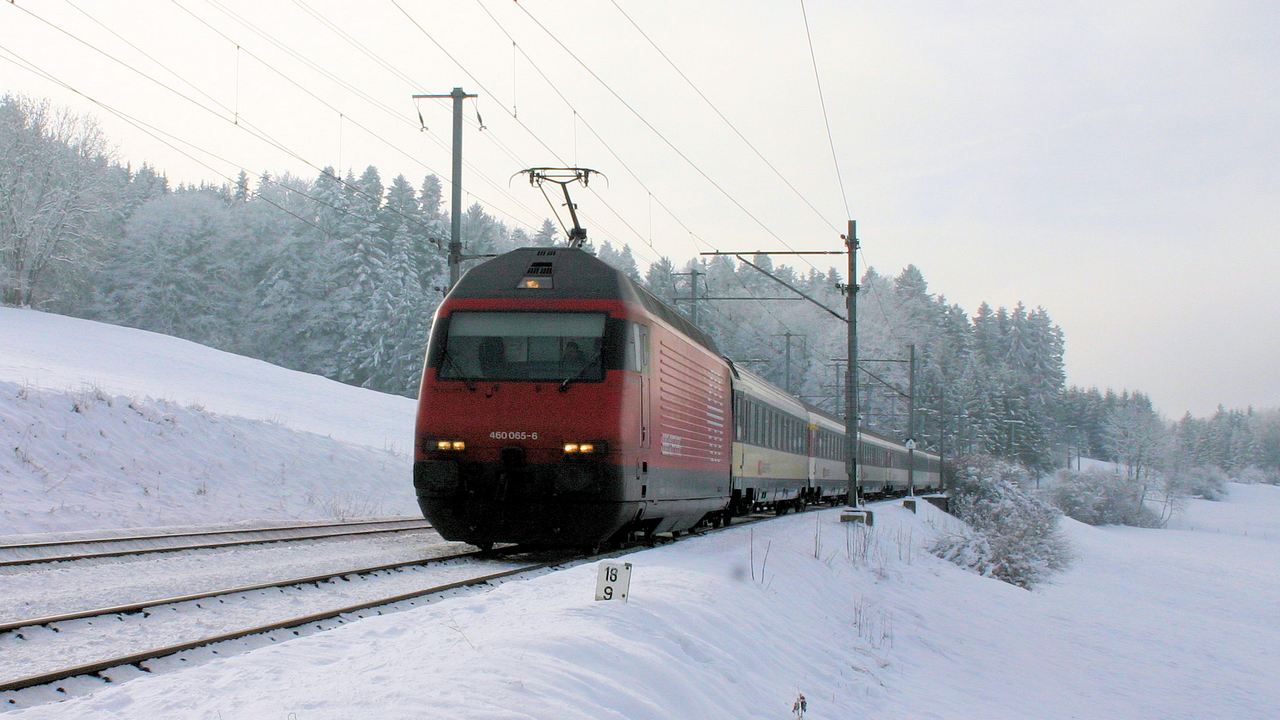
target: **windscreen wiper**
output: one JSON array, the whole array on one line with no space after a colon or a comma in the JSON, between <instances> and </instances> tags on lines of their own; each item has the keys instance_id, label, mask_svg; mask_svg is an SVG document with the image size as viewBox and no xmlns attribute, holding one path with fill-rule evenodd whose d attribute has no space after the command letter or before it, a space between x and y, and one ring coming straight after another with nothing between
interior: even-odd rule
<instances>
[{"instance_id":1,"label":"windscreen wiper","mask_svg":"<svg viewBox=\"0 0 1280 720\"><path fill-rule=\"evenodd\" d=\"M586 370L596 365L602 358L603 348L597 352L593 359L585 364L574 374L564 379L559 386L559 392L566 392L569 384L574 381L580 379Z\"/></svg>"},{"instance_id":2,"label":"windscreen wiper","mask_svg":"<svg viewBox=\"0 0 1280 720\"><path fill-rule=\"evenodd\" d=\"M453 378L443 378L446 379L458 379L464 382L468 390L474 392L476 388L475 380L466 375L459 363L454 359L446 348L443 353L443 360L448 363L453 365L457 372L457 377Z\"/></svg>"}]
</instances>

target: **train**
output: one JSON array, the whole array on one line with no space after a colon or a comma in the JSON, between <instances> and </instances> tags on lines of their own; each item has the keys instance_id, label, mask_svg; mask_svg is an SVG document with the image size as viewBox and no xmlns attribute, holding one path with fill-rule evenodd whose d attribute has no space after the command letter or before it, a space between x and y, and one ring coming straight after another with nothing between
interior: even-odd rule
<instances>
[{"instance_id":1,"label":"train","mask_svg":"<svg viewBox=\"0 0 1280 720\"><path fill-rule=\"evenodd\" d=\"M723 525L736 516L760 510L781 513L811 504L847 502L846 444L843 421L790 395L723 356L709 336L638 283L584 249L535 246L507 252L471 268L448 293L434 315L420 385L416 417L413 481L421 512L445 539L462 541L489 551L495 543L592 548L630 536L679 535L702 524ZM915 488L939 488L942 468L938 456L908 449L888 437L864 430L859 433L862 490L868 497L907 489L909 461L914 463Z\"/></svg>"}]
</instances>

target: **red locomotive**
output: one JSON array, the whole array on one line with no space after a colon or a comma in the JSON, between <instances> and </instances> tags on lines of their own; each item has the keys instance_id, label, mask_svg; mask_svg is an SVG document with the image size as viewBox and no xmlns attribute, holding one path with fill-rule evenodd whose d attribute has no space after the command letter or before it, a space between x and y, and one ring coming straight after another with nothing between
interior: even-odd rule
<instances>
[{"instance_id":1,"label":"red locomotive","mask_svg":"<svg viewBox=\"0 0 1280 720\"><path fill-rule=\"evenodd\" d=\"M496 542L591 547L626 533L683 532L706 520L720 524L734 514L767 505L780 510L818 500L839 500L844 492L842 438L838 421L802 404L735 367L720 355L710 338L625 275L578 248L521 248L472 268L445 298L434 319L420 390L413 481L422 511L443 537L489 548ZM917 486L937 485L937 457L918 452ZM898 454L873 452L865 439L862 460L880 457L891 466Z\"/></svg>"}]
</instances>

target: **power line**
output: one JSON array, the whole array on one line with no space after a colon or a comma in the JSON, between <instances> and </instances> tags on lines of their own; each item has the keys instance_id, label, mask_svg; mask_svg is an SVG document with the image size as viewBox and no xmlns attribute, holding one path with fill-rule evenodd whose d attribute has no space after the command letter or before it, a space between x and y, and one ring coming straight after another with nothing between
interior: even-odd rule
<instances>
[{"instance_id":1,"label":"power line","mask_svg":"<svg viewBox=\"0 0 1280 720\"><path fill-rule=\"evenodd\" d=\"M503 25L484 5L480 0L476 1L485 13L494 23L499 29L513 44L519 54L524 56L531 66L535 71L560 99L562 102L574 112L575 119L581 122L588 130L626 171L648 194L652 199L657 201L660 207L683 229L687 232L689 236L699 248L701 250L703 245L715 249L714 245L708 243L701 238L686 225L681 218L676 215L665 202L651 190L631 167L621 157L613 148L595 129L564 94L555 82L550 79L550 78L532 58L520 48L514 37ZM776 316L770 306L762 302L761 305L764 310L773 317L776 322L781 326L787 328L786 323ZM622 221L647 245L660 255L661 253L631 225L624 220ZM743 287L749 294L751 294L749 289L735 271L734 277ZM542 142L522 121L516 120L540 142ZM621 220L621 216L605 201L605 206L609 208L612 213ZM428 35L428 37L440 48L440 44ZM426 31L419 24L419 28L426 35ZM592 190L593 194L599 199L599 194ZM406 11L401 8L402 13ZM477 79L471 75L473 80ZM514 114L509 113L514 118ZM542 144L546 147L546 143ZM394 0L391 1L396 4Z\"/></svg>"},{"instance_id":2,"label":"power line","mask_svg":"<svg viewBox=\"0 0 1280 720\"><path fill-rule=\"evenodd\" d=\"M823 94L810 31L804 4L804 0L800 1L805 30L814 71L814 75L818 90L824 120L832 153L833 161L839 184L842 199L846 209L846 217L853 218L852 214L849 208L848 199L841 174L828 115ZM850 279L850 284L855 283L856 279Z\"/></svg>"},{"instance_id":3,"label":"power line","mask_svg":"<svg viewBox=\"0 0 1280 720\"><path fill-rule=\"evenodd\" d=\"M397 121L414 127L412 122L404 117L403 113L394 109L277 40L237 13L229 9L216 0L206 0L214 7L293 58L387 114ZM452 182L417 157L391 142L319 96L259 56L246 49L238 42L175 0L171 0L173 4L213 32L234 45L266 67L332 111L336 112L365 132L447 183ZM539 217L535 211L511 195L487 175L470 163L465 163L481 178L500 193L534 217ZM475 193L471 193L483 205L517 223L533 229L533 225L509 213ZM442 148L448 148L433 132L427 132L428 136ZM382 62L384 66L391 67L388 63Z\"/></svg>"},{"instance_id":4,"label":"power line","mask_svg":"<svg viewBox=\"0 0 1280 720\"><path fill-rule=\"evenodd\" d=\"M276 140L263 130L241 117L228 118L188 95L90 43L21 6L10 4L18 9L39 21L166 90L177 95L195 106L267 143L318 171L324 174L324 170L299 154ZM339 175L334 175L335 179L354 193L381 204L381 196L375 199L361 188L348 182ZM392 213L421 225L431 232L431 227L421 220L404 214L392 209Z\"/></svg>"},{"instance_id":5,"label":"power line","mask_svg":"<svg viewBox=\"0 0 1280 720\"><path fill-rule=\"evenodd\" d=\"M235 182L229 176L164 139L161 134L165 135L235 166L235 164L151 125L85 94L44 70L4 47L0 45L0 50L13 57L0 56L4 60L57 84L115 115L131 125L179 153L226 179L230 183ZM302 222L320 231L325 232L320 226L262 195L259 191L254 193L260 199ZM279 186L297 193L306 197L310 197L298 190L276 183ZM342 212L351 213L336 207ZM246 168L239 168L247 172Z\"/></svg>"},{"instance_id":6,"label":"power line","mask_svg":"<svg viewBox=\"0 0 1280 720\"><path fill-rule=\"evenodd\" d=\"M729 119L657 44L615 0L610 0L613 5L634 28L716 114L756 155L793 193L836 233L841 231L824 216L763 154Z\"/></svg>"},{"instance_id":7,"label":"power line","mask_svg":"<svg viewBox=\"0 0 1280 720\"><path fill-rule=\"evenodd\" d=\"M483 91L488 95L496 97L496 93L492 91L475 75L452 54L444 46L395 0L391 0L392 4L430 41L469 77ZM503 108L506 113L536 141L562 164L567 164L563 157L553 149L536 133L513 113ZM598 193L590 189L593 195L616 217L631 229L642 242L649 243L629 222L625 221L620 213ZM506 33L504 28L494 19L495 23ZM652 249L657 252L656 248Z\"/></svg>"},{"instance_id":8,"label":"power line","mask_svg":"<svg viewBox=\"0 0 1280 720\"><path fill-rule=\"evenodd\" d=\"M518 7L549 37L567 54L585 70L638 119L656 135L672 150L721 193L771 236L790 250L795 249L762 221L735 197L716 181L663 134L593 70L575 53L570 50L565 44L530 12L526 6L516 3Z\"/></svg>"},{"instance_id":9,"label":"power line","mask_svg":"<svg viewBox=\"0 0 1280 720\"><path fill-rule=\"evenodd\" d=\"M643 189L645 189L651 198L657 201L660 207L689 234L690 238L693 239L696 245L700 245L705 242L684 223L666 204L662 199L653 193L649 188L632 169L618 154L613 148L595 129L584 116L582 116L568 99L560 90L558 86L547 76L533 59L519 47L515 39L488 9L484 5L481 0L477 0L477 4L479 4L481 8L490 18L504 35L512 42L514 47L516 47L518 52L526 58L534 69L538 74L567 106L574 110L575 118L581 120L583 124L607 150ZM761 306L781 327L789 330L788 325L776 315L770 305L763 301L759 301ZM741 278L736 271L733 274L735 279L749 295L754 295L750 289ZM809 262L810 267L816 272L820 272L810 263ZM715 249L715 245L706 244ZM653 247L647 240L646 243ZM545 33L547 28L543 27ZM609 92L613 92L611 87ZM537 23L536 18L533 22ZM728 122L727 117L724 121ZM746 141L745 136L742 140ZM624 100L623 102L624 106L626 104ZM635 112L633 108L632 110L633 114ZM540 23L538 23L540 27L542 27ZM640 34L644 34L642 30ZM638 25L636 30L639 30ZM563 49L563 44L560 45ZM676 72L679 72L678 67ZM634 227L632 232L635 232ZM614 93L616 98L618 96ZM526 15L528 12L526 9ZM734 128L736 133L736 128Z\"/></svg>"},{"instance_id":10,"label":"power line","mask_svg":"<svg viewBox=\"0 0 1280 720\"><path fill-rule=\"evenodd\" d=\"M100 107L182 155L211 171L231 184L237 182L227 174L169 142L171 140L249 174L250 168L105 103L85 93L49 72L0 45L0 49L13 57L3 58L19 67L54 83ZM259 175L259 183L264 182L333 210L342 215L368 222L388 232L393 232L398 229L375 218L364 217L293 186ZM266 197L259 190L254 193L256 197L323 233L328 235L329 231ZM438 247L442 244L441 239L428 232L424 237ZM328 177L336 179L333 175L325 173Z\"/></svg>"}]
</instances>

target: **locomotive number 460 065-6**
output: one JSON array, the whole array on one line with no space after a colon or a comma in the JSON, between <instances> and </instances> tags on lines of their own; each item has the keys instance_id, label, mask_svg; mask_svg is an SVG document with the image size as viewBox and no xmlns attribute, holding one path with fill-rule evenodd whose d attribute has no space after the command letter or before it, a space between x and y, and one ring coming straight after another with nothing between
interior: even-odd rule
<instances>
[{"instance_id":1,"label":"locomotive number 460 065-6","mask_svg":"<svg viewBox=\"0 0 1280 720\"><path fill-rule=\"evenodd\" d=\"M505 440L536 440L540 437L537 432L509 431L494 431L489 434L490 439Z\"/></svg>"}]
</instances>

